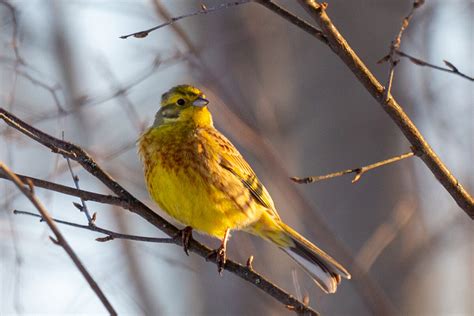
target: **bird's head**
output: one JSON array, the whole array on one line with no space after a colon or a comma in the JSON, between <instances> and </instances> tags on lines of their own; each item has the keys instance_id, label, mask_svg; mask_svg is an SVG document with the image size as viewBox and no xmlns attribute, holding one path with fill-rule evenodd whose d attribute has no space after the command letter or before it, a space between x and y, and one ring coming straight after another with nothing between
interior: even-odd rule
<instances>
[{"instance_id":1,"label":"bird's head","mask_svg":"<svg viewBox=\"0 0 474 316\"><path fill-rule=\"evenodd\" d=\"M212 125L212 117L207 108L208 101L202 91L190 85L179 85L172 88L167 92L162 95L161 102L161 109L157 112L153 126L157 127L163 125L182 123L192 123L197 125L206 126Z\"/></svg>"}]
</instances>

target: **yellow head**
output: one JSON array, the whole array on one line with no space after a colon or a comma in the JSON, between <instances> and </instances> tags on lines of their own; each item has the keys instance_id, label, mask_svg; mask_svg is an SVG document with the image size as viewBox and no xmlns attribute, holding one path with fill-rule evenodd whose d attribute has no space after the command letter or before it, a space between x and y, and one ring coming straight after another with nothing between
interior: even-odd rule
<instances>
[{"instance_id":1,"label":"yellow head","mask_svg":"<svg viewBox=\"0 0 474 316\"><path fill-rule=\"evenodd\" d=\"M153 127L182 123L186 123L204 126L213 126L212 117L207 108L208 101L202 91L190 85L179 85L172 88L167 92L162 95L161 106L155 117Z\"/></svg>"}]
</instances>

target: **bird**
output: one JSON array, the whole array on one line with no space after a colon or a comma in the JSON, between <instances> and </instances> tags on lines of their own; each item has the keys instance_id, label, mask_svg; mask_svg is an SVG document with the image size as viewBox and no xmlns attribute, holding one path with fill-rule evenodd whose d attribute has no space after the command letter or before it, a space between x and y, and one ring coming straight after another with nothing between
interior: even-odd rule
<instances>
[{"instance_id":1,"label":"bird","mask_svg":"<svg viewBox=\"0 0 474 316\"><path fill-rule=\"evenodd\" d=\"M155 116L153 124L138 138L138 152L142 162L147 189L151 197L163 211L186 227L179 232L186 255L193 230L218 238L221 242L219 247L210 253L209 257L215 255L220 274L225 265L227 244L231 231L244 231L268 241L281 249L302 267L325 293L335 293L342 277L350 280L351 275L341 264L282 221L268 191L259 180L251 167L231 142L214 127L212 115L208 107L209 101L201 90L189 84L183 84L174 87L162 95L160 107Z\"/></svg>"}]
</instances>

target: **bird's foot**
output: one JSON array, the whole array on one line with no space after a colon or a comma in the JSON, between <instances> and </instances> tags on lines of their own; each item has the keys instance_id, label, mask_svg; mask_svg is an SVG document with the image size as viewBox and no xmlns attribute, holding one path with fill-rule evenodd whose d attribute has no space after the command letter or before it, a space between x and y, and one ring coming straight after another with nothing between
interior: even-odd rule
<instances>
[{"instance_id":1,"label":"bird's foot","mask_svg":"<svg viewBox=\"0 0 474 316\"><path fill-rule=\"evenodd\" d=\"M189 245L193 238L192 235L192 227L188 226L178 232L174 237L174 239L178 239L181 240L181 244L182 242L184 252L189 256Z\"/></svg>"},{"instance_id":2,"label":"bird's foot","mask_svg":"<svg viewBox=\"0 0 474 316\"><path fill-rule=\"evenodd\" d=\"M224 237L221 242L221 245L216 249L211 251L207 256L207 260L211 259L215 254L216 257L216 263L218 268L218 272L221 276L224 269L227 257L226 254L226 250L227 244L229 237L230 229L226 229L224 236Z\"/></svg>"},{"instance_id":3,"label":"bird's foot","mask_svg":"<svg viewBox=\"0 0 474 316\"><path fill-rule=\"evenodd\" d=\"M207 256L207 260L209 260L215 256L216 256L216 263L218 268L218 272L221 276L224 269L227 257L226 252L226 247L225 245L221 245L220 247L209 252Z\"/></svg>"}]
</instances>

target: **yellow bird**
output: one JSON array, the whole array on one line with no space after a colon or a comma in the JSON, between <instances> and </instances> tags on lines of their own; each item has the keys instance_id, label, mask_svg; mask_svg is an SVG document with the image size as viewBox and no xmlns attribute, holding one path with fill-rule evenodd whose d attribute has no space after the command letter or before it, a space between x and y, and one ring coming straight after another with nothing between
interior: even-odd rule
<instances>
[{"instance_id":1,"label":"yellow bird","mask_svg":"<svg viewBox=\"0 0 474 316\"><path fill-rule=\"evenodd\" d=\"M350 279L350 275L345 268L282 221L277 212L271 197L252 169L231 142L214 127L212 117L207 106L209 102L200 90L190 85L178 85L162 95L161 106L155 117L153 125L140 136L138 143L140 156L143 162L147 188L151 196L161 208L178 221L187 226L182 232L183 242L185 250L193 229L220 239L222 245L216 250L218 267L221 272L226 259L226 244L231 230L242 230L262 238L276 245L295 260L314 280L326 293L334 293L342 277Z\"/></svg>"}]
</instances>

